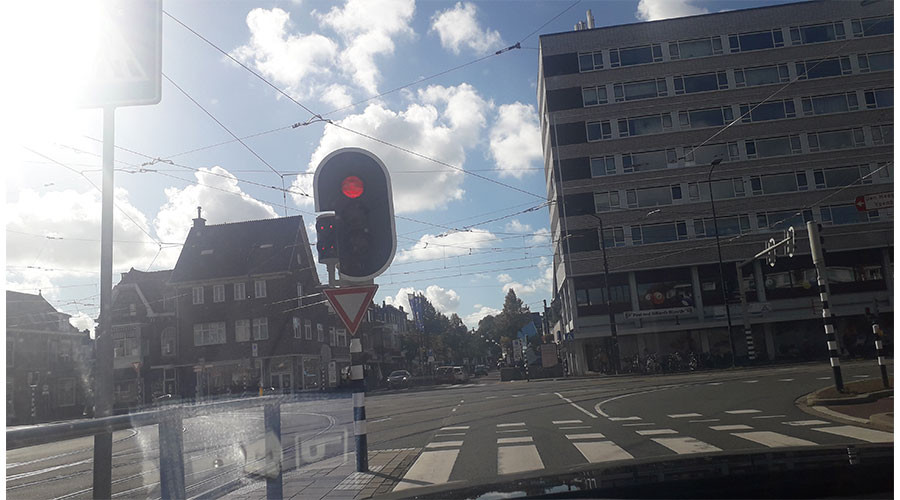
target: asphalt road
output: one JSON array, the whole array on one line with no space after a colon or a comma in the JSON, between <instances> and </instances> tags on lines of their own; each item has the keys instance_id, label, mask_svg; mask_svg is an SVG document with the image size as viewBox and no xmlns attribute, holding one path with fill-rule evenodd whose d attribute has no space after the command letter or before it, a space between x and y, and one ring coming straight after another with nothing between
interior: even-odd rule
<instances>
[{"instance_id":1,"label":"asphalt road","mask_svg":"<svg viewBox=\"0 0 900 500\"><path fill-rule=\"evenodd\" d=\"M830 366L818 364L659 376L636 376L562 380L499 382L496 373L461 385L370 394L367 400L369 450L414 448L422 450L397 489L456 481L491 480L505 474L561 470L575 465L631 458L666 457L689 453L761 449L783 446L807 446L892 440L894 435L833 422L802 412L793 402L802 395L832 383ZM249 475L244 456L261 453L264 439L262 409L185 420L185 464L189 497ZM12 498L90 498L92 439L82 439L7 452L7 497ZM283 466L287 470L354 451L351 401L347 397L282 405ZM131 431L121 431L114 436L113 496L128 498L159 498L158 449L155 427L146 427ZM844 364L845 382L880 376L874 362Z\"/></svg>"}]
</instances>

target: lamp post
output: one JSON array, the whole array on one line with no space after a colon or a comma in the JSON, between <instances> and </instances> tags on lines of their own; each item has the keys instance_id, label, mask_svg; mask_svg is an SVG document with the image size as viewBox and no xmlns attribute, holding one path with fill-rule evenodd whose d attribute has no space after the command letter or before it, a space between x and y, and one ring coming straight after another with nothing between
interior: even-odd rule
<instances>
[{"instance_id":1,"label":"lamp post","mask_svg":"<svg viewBox=\"0 0 900 500\"><path fill-rule=\"evenodd\" d=\"M615 315L611 307L611 300L608 265L604 235L603 221L601 217L594 213L588 213L599 221L600 239L604 270L605 294L605 303L608 313L610 327L612 350L613 368L616 374L619 374L620 370L619 348L617 334L617 324L615 319Z\"/></svg>"},{"instance_id":2,"label":"lamp post","mask_svg":"<svg viewBox=\"0 0 900 500\"><path fill-rule=\"evenodd\" d=\"M718 158L712 161L708 176L708 183L715 235L716 244L718 256L718 262L723 301L725 309L728 331L728 337L731 351L732 367L736 366L735 346L732 335L732 324L729 305L728 304L728 295L727 286L724 274L724 270L716 212L714 200L714 195L711 182L711 178L715 167L721 163L722 159Z\"/></svg>"}]
</instances>

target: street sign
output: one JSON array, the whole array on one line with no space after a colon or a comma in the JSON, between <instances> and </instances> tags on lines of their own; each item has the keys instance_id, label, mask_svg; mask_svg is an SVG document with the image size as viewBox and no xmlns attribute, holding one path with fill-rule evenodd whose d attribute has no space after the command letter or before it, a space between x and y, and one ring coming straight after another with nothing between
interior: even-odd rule
<instances>
[{"instance_id":1,"label":"street sign","mask_svg":"<svg viewBox=\"0 0 900 500\"><path fill-rule=\"evenodd\" d=\"M889 208L893 208L893 192L887 192L883 193L879 193L862 196L857 196L855 203L857 210L861 212L871 210L876 210Z\"/></svg>"},{"instance_id":2,"label":"street sign","mask_svg":"<svg viewBox=\"0 0 900 500\"><path fill-rule=\"evenodd\" d=\"M351 335L355 335L369 304L377 291L378 286L374 284L354 287L324 289L324 293Z\"/></svg>"}]
</instances>

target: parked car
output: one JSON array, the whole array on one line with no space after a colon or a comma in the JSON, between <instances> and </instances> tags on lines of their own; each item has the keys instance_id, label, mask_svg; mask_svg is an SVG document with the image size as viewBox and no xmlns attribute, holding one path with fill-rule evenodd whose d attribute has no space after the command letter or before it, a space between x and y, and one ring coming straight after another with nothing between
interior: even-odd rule
<instances>
[{"instance_id":1,"label":"parked car","mask_svg":"<svg viewBox=\"0 0 900 500\"><path fill-rule=\"evenodd\" d=\"M447 383L454 383L453 368L452 366L440 366L435 369L434 376L435 382L440 384Z\"/></svg>"},{"instance_id":2,"label":"parked car","mask_svg":"<svg viewBox=\"0 0 900 500\"><path fill-rule=\"evenodd\" d=\"M484 365L476 365L474 369L474 374L477 376L484 376L488 375L488 371L486 366Z\"/></svg>"},{"instance_id":3,"label":"parked car","mask_svg":"<svg viewBox=\"0 0 900 500\"><path fill-rule=\"evenodd\" d=\"M411 375L408 371L404 370L394 370L387 378L388 387L392 389L397 388L408 388L410 385Z\"/></svg>"},{"instance_id":4,"label":"parked car","mask_svg":"<svg viewBox=\"0 0 900 500\"><path fill-rule=\"evenodd\" d=\"M462 366L456 366L452 368L452 375L453 381L450 383L465 383L469 381L469 375Z\"/></svg>"}]
</instances>

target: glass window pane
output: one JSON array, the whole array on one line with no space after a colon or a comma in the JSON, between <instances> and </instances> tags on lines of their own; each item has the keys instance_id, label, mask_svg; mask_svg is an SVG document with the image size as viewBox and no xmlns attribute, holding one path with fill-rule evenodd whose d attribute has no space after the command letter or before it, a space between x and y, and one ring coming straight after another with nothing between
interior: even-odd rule
<instances>
[{"instance_id":1,"label":"glass window pane","mask_svg":"<svg viewBox=\"0 0 900 500\"><path fill-rule=\"evenodd\" d=\"M647 80L647 81L628 83L624 85L624 94L626 100L636 100L640 99L653 98L657 97L657 86L655 80Z\"/></svg>"},{"instance_id":2,"label":"glass window pane","mask_svg":"<svg viewBox=\"0 0 900 500\"><path fill-rule=\"evenodd\" d=\"M678 46L680 50L681 57L686 59L689 58L701 57L713 55L712 43L710 39L701 39L703 40L698 40L679 42Z\"/></svg>"},{"instance_id":3,"label":"glass window pane","mask_svg":"<svg viewBox=\"0 0 900 500\"><path fill-rule=\"evenodd\" d=\"M861 23L864 36L873 36L893 33L893 17L876 18L862 19Z\"/></svg>"},{"instance_id":4,"label":"glass window pane","mask_svg":"<svg viewBox=\"0 0 900 500\"><path fill-rule=\"evenodd\" d=\"M854 204L849 205L835 206L829 207L831 214L832 224L853 224L867 221L868 219L865 212L859 212Z\"/></svg>"},{"instance_id":5,"label":"glass window pane","mask_svg":"<svg viewBox=\"0 0 900 500\"><path fill-rule=\"evenodd\" d=\"M663 169L667 168L667 156L664 150L656 151L637 153L630 155L634 171L646 171Z\"/></svg>"},{"instance_id":6,"label":"glass window pane","mask_svg":"<svg viewBox=\"0 0 900 500\"><path fill-rule=\"evenodd\" d=\"M779 72L776 66L765 66L767 67L749 68L744 70L745 79L748 86L766 85L780 82Z\"/></svg>"},{"instance_id":7,"label":"glass window pane","mask_svg":"<svg viewBox=\"0 0 900 500\"><path fill-rule=\"evenodd\" d=\"M658 133L662 131L662 127L661 116L655 116L641 117L629 119L628 124L628 130L630 136Z\"/></svg>"},{"instance_id":8,"label":"glass window pane","mask_svg":"<svg viewBox=\"0 0 900 500\"><path fill-rule=\"evenodd\" d=\"M690 120L690 124L692 128L708 127L715 126L720 126L724 125L724 122L721 108L715 108L711 109L699 110L689 112Z\"/></svg>"},{"instance_id":9,"label":"glass window pane","mask_svg":"<svg viewBox=\"0 0 900 500\"><path fill-rule=\"evenodd\" d=\"M716 181L712 182L712 194L715 199L720 199L735 198L734 187L732 180L729 179L727 180Z\"/></svg>"},{"instance_id":10,"label":"glass window pane","mask_svg":"<svg viewBox=\"0 0 900 500\"><path fill-rule=\"evenodd\" d=\"M775 47L774 46L771 30L770 31L762 32L739 35L740 49L742 52L756 50L766 49Z\"/></svg>"},{"instance_id":11,"label":"glass window pane","mask_svg":"<svg viewBox=\"0 0 900 500\"><path fill-rule=\"evenodd\" d=\"M643 238L643 243L646 244L673 241L677 240L677 236L675 224L661 224L659 225L646 225L641 227L641 231Z\"/></svg>"},{"instance_id":12,"label":"glass window pane","mask_svg":"<svg viewBox=\"0 0 900 500\"><path fill-rule=\"evenodd\" d=\"M626 66L640 64L644 64L653 62L653 57L651 49L648 45L643 47L638 47L619 49L619 53L621 64L622 66Z\"/></svg>"},{"instance_id":13,"label":"glass window pane","mask_svg":"<svg viewBox=\"0 0 900 500\"><path fill-rule=\"evenodd\" d=\"M851 185L859 180L860 176L858 167L855 166L851 167L835 168L824 170L824 183L827 188L840 187Z\"/></svg>"},{"instance_id":14,"label":"glass window pane","mask_svg":"<svg viewBox=\"0 0 900 500\"><path fill-rule=\"evenodd\" d=\"M807 78L811 79L838 76L842 74L842 69L839 59L835 58L833 59L805 61L807 71L805 71Z\"/></svg>"},{"instance_id":15,"label":"glass window pane","mask_svg":"<svg viewBox=\"0 0 900 500\"><path fill-rule=\"evenodd\" d=\"M672 205L672 195L670 187L656 187L654 188L646 188L637 190L638 204L639 207L651 207L661 205Z\"/></svg>"},{"instance_id":16,"label":"glass window pane","mask_svg":"<svg viewBox=\"0 0 900 500\"><path fill-rule=\"evenodd\" d=\"M785 118L784 106L781 101L776 102L764 103L757 106L751 111L751 118L753 122L761 121L781 119Z\"/></svg>"},{"instance_id":17,"label":"glass window pane","mask_svg":"<svg viewBox=\"0 0 900 500\"><path fill-rule=\"evenodd\" d=\"M883 52L885 53L869 54L868 58L869 60L869 66L871 71L881 71L893 69L893 52Z\"/></svg>"},{"instance_id":18,"label":"glass window pane","mask_svg":"<svg viewBox=\"0 0 900 500\"><path fill-rule=\"evenodd\" d=\"M705 91L718 90L718 84L717 77L715 73L710 74L687 76L684 77L684 85L686 93L704 92Z\"/></svg>"},{"instance_id":19,"label":"glass window pane","mask_svg":"<svg viewBox=\"0 0 900 500\"><path fill-rule=\"evenodd\" d=\"M722 159L722 161L726 161L730 160L727 145L728 144L708 144L695 149L693 149L693 160L684 162L686 166L707 165L711 163L715 159Z\"/></svg>"},{"instance_id":20,"label":"glass window pane","mask_svg":"<svg viewBox=\"0 0 900 500\"><path fill-rule=\"evenodd\" d=\"M579 66L581 71L589 71L593 69L593 58L591 54L583 54L579 56Z\"/></svg>"},{"instance_id":21,"label":"glass window pane","mask_svg":"<svg viewBox=\"0 0 900 500\"><path fill-rule=\"evenodd\" d=\"M813 98L812 101L813 110L815 114L823 114L844 112L848 111L846 96L842 93L837 95L823 96Z\"/></svg>"},{"instance_id":22,"label":"glass window pane","mask_svg":"<svg viewBox=\"0 0 900 500\"><path fill-rule=\"evenodd\" d=\"M770 175L762 177L762 186L765 194L771 194L797 191L796 174L780 174L778 175Z\"/></svg>"},{"instance_id":23,"label":"glass window pane","mask_svg":"<svg viewBox=\"0 0 900 500\"><path fill-rule=\"evenodd\" d=\"M878 108L887 107L893 107L893 89L882 89L874 91L874 95L876 104Z\"/></svg>"},{"instance_id":24,"label":"glass window pane","mask_svg":"<svg viewBox=\"0 0 900 500\"><path fill-rule=\"evenodd\" d=\"M755 141L757 155L761 158L776 156L789 155L792 151L789 139L788 137L777 137L779 138L759 139Z\"/></svg>"},{"instance_id":25,"label":"glass window pane","mask_svg":"<svg viewBox=\"0 0 900 500\"><path fill-rule=\"evenodd\" d=\"M824 151L830 150L850 148L854 146L853 136L851 130L838 130L840 131L819 132L817 135L820 149Z\"/></svg>"},{"instance_id":26,"label":"glass window pane","mask_svg":"<svg viewBox=\"0 0 900 500\"><path fill-rule=\"evenodd\" d=\"M811 43L816 43L830 41L836 39L834 25L832 24L828 24L826 25L800 27L800 31L802 39L802 43L806 44Z\"/></svg>"}]
</instances>

